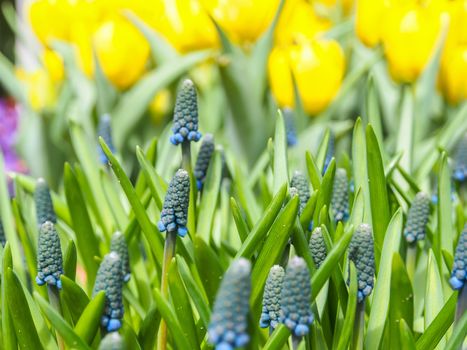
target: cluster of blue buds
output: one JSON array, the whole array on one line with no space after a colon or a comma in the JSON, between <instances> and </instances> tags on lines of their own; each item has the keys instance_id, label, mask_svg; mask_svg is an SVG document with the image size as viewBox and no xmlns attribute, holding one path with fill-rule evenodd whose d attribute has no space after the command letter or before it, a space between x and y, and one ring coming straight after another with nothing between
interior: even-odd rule
<instances>
[{"instance_id":1,"label":"cluster of blue buds","mask_svg":"<svg viewBox=\"0 0 467 350\"><path fill-rule=\"evenodd\" d=\"M293 110L289 108L285 108L282 110L284 119L285 125L287 144L290 148L296 145L298 141L297 138L297 133L293 114Z\"/></svg>"},{"instance_id":2,"label":"cluster of blue buds","mask_svg":"<svg viewBox=\"0 0 467 350\"><path fill-rule=\"evenodd\" d=\"M449 281L453 289L458 290L462 289L464 287L467 277L467 224L466 224L459 238L455 254L451 277Z\"/></svg>"},{"instance_id":3,"label":"cluster of blue buds","mask_svg":"<svg viewBox=\"0 0 467 350\"><path fill-rule=\"evenodd\" d=\"M57 220L53 205L49 188L46 182L43 178L39 178L36 183L36 186L34 194L34 198L35 202L36 210L37 223L39 227L47 221L49 221L55 224L57 223Z\"/></svg>"},{"instance_id":4,"label":"cluster of blue buds","mask_svg":"<svg viewBox=\"0 0 467 350\"><path fill-rule=\"evenodd\" d=\"M430 199L428 195L420 191L415 197L409 210L408 215L407 221L404 230L404 235L408 243L414 243L425 238L426 232L426 227L429 219L430 209Z\"/></svg>"},{"instance_id":5,"label":"cluster of blue buds","mask_svg":"<svg viewBox=\"0 0 467 350\"><path fill-rule=\"evenodd\" d=\"M110 251L117 252L120 257L122 265L122 272L123 280L126 284L130 280L131 274L128 249L127 243L124 235L119 230L113 234L111 241Z\"/></svg>"},{"instance_id":6,"label":"cluster of blue buds","mask_svg":"<svg viewBox=\"0 0 467 350\"><path fill-rule=\"evenodd\" d=\"M97 274L93 291L93 296L101 291L105 291L105 306L103 314L101 318L101 326L105 328L107 332L114 332L121 328L124 311L122 292L123 279L122 276L122 264L120 256L115 252L111 252L105 256L99 267Z\"/></svg>"},{"instance_id":7,"label":"cluster of blue buds","mask_svg":"<svg viewBox=\"0 0 467 350\"><path fill-rule=\"evenodd\" d=\"M106 335L100 342L98 350L127 350L128 348L125 342L123 337L117 332L111 332Z\"/></svg>"},{"instance_id":8,"label":"cluster of blue buds","mask_svg":"<svg viewBox=\"0 0 467 350\"><path fill-rule=\"evenodd\" d=\"M3 225L2 221L0 219L0 244L4 247L6 243L6 238Z\"/></svg>"},{"instance_id":9,"label":"cluster of blue buds","mask_svg":"<svg viewBox=\"0 0 467 350\"><path fill-rule=\"evenodd\" d=\"M454 159L454 167L453 178L459 182L463 182L467 180L467 132L460 141L457 147L456 153Z\"/></svg>"},{"instance_id":10,"label":"cluster of blue buds","mask_svg":"<svg viewBox=\"0 0 467 350\"><path fill-rule=\"evenodd\" d=\"M197 183L197 187L200 191L202 189L210 162L215 149L214 138L212 134L206 134L203 139L197 158L196 163L194 170L194 175Z\"/></svg>"},{"instance_id":11,"label":"cluster of blue buds","mask_svg":"<svg viewBox=\"0 0 467 350\"><path fill-rule=\"evenodd\" d=\"M179 169L174 176L169 185L164 201L163 208L161 212L161 218L157 225L160 232L177 232L179 236L183 237L188 233L187 225L190 185L190 179L187 171L183 169Z\"/></svg>"},{"instance_id":12,"label":"cluster of blue buds","mask_svg":"<svg viewBox=\"0 0 467 350\"><path fill-rule=\"evenodd\" d=\"M97 135L101 137L105 142L111 152L115 154L115 148L113 142L112 135L111 122L111 118L109 114L105 114L100 118L97 130ZM98 148L100 162L104 165L108 165L108 159L100 146Z\"/></svg>"},{"instance_id":13,"label":"cluster of blue buds","mask_svg":"<svg viewBox=\"0 0 467 350\"><path fill-rule=\"evenodd\" d=\"M214 345L216 350L231 350L235 348L245 346L249 341L249 337L247 333L247 329L251 283L250 275L251 269L251 263L244 258L240 258L232 263L224 277L215 300L213 311L208 329L209 338L209 342Z\"/></svg>"},{"instance_id":14,"label":"cluster of blue buds","mask_svg":"<svg viewBox=\"0 0 467 350\"><path fill-rule=\"evenodd\" d=\"M349 247L349 260L355 264L357 272L358 292L357 291L358 302L362 302L372 292L374 285L375 264L374 255L374 245L371 226L367 224L360 224L357 228L351 240Z\"/></svg>"},{"instance_id":15,"label":"cluster of blue buds","mask_svg":"<svg viewBox=\"0 0 467 350\"><path fill-rule=\"evenodd\" d=\"M335 136L333 132L331 130L330 134L329 141L325 158L325 160L322 173L324 175L325 171L326 172L329 165L331 161L334 156L335 150Z\"/></svg>"},{"instance_id":16,"label":"cluster of blue buds","mask_svg":"<svg viewBox=\"0 0 467 350\"><path fill-rule=\"evenodd\" d=\"M313 231L309 241L309 248L316 268L319 268L325 259L327 255L327 250L321 228L317 226Z\"/></svg>"},{"instance_id":17,"label":"cluster of blue buds","mask_svg":"<svg viewBox=\"0 0 467 350\"><path fill-rule=\"evenodd\" d=\"M309 331L309 326L313 321L314 318L310 306L311 295L310 274L304 259L296 256L289 260L283 282L281 297L280 322L286 325L296 337L300 337L306 335Z\"/></svg>"},{"instance_id":18,"label":"cluster of blue buds","mask_svg":"<svg viewBox=\"0 0 467 350\"><path fill-rule=\"evenodd\" d=\"M198 114L197 95L195 87L193 83L190 79L185 79L178 90L174 112L173 129L172 127L173 135L169 138L172 144L177 145L185 141L200 141L201 135L198 131Z\"/></svg>"},{"instance_id":19,"label":"cluster of blue buds","mask_svg":"<svg viewBox=\"0 0 467 350\"><path fill-rule=\"evenodd\" d=\"M36 283L40 286L46 284L50 286L55 286L59 289L61 289L62 285L60 278L63 272L62 254L60 240L54 225L51 221L46 221L40 226L38 239L37 262L37 270Z\"/></svg>"},{"instance_id":20,"label":"cluster of blue buds","mask_svg":"<svg viewBox=\"0 0 467 350\"><path fill-rule=\"evenodd\" d=\"M342 168L338 168L336 171L333 186L331 205L334 216L335 222L342 221L344 222L348 220L349 216L349 186L348 181L347 174L346 170Z\"/></svg>"},{"instance_id":21,"label":"cluster of blue buds","mask_svg":"<svg viewBox=\"0 0 467 350\"><path fill-rule=\"evenodd\" d=\"M295 171L292 176L290 183L290 187L292 188L296 188L300 201L299 210L299 214L300 216L302 212L308 202L308 201L310 197L310 192L308 180L306 176L301 172L299 171Z\"/></svg>"},{"instance_id":22,"label":"cluster of blue buds","mask_svg":"<svg viewBox=\"0 0 467 350\"><path fill-rule=\"evenodd\" d=\"M281 306L281 300L282 286L285 272L283 268L279 265L274 265L270 270L268 276L265 286L263 297L262 311L260 321L260 327L263 328L270 327L271 330L275 329L279 321Z\"/></svg>"}]
</instances>

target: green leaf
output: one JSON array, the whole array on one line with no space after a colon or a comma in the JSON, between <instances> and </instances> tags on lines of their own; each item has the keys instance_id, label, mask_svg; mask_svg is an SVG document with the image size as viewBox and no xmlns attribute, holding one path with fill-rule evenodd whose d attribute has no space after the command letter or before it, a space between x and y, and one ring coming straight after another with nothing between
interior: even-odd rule
<instances>
[{"instance_id":1,"label":"green leaf","mask_svg":"<svg viewBox=\"0 0 467 350\"><path fill-rule=\"evenodd\" d=\"M279 191L284 183L288 183L287 151L287 147L285 126L284 119L280 110L278 110L275 127L274 146L274 162L273 191L275 195Z\"/></svg>"},{"instance_id":2,"label":"green leaf","mask_svg":"<svg viewBox=\"0 0 467 350\"><path fill-rule=\"evenodd\" d=\"M376 136L371 126L369 124L366 129L367 164L370 201L372 224L376 247L375 252L376 266L378 266L380 259L379 254L383 245L384 237L390 218L390 213L389 206L386 183L383 164L379 146Z\"/></svg>"},{"instance_id":3,"label":"green leaf","mask_svg":"<svg viewBox=\"0 0 467 350\"><path fill-rule=\"evenodd\" d=\"M74 331L68 323L49 305L47 301L36 292L34 292L34 297L36 301L39 305L43 312L47 318L55 328L62 337L66 344L71 348L79 350L89 350L91 349Z\"/></svg>"},{"instance_id":4,"label":"green leaf","mask_svg":"<svg viewBox=\"0 0 467 350\"><path fill-rule=\"evenodd\" d=\"M392 263L393 255L399 251L400 240L402 235L402 212L399 208L391 219L386 232L382 250L381 260L374 290L373 300L366 333L365 343L365 347L370 349L375 349L379 347L383 333L385 324L388 317L388 312L390 300L391 276Z\"/></svg>"},{"instance_id":5,"label":"green leaf","mask_svg":"<svg viewBox=\"0 0 467 350\"><path fill-rule=\"evenodd\" d=\"M467 312L464 311L464 313L461 318L457 321L452 334L451 335L445 349L448 350L456 350L461 348L463 343L465 342L467 331Z\"/></svg>"},{"instance_id":6,"label":"green leaf","mask_svg":"<svg viewBox=\"0 0 467 350\"><path fill-rule=\"evenodd\" d=\"M331 133L329 129L326 129L323 136L322 140L321 140L316 158L316 163L319 169L322 170L324 169L324 166L326 158L330 144L331 137ZM332 158L336 155L332 154L331 156Z\"/></svg>"},{"instance_id":7,"label":"green leaf","mask_svg":"<svg viewBox=\"0 0 467 350\"><path fill-rule=\"evenodd\" d=\"M341 332L339 336L339 341L337 346L337 350L345 350L350 342L352 336L352 332L354 327L356 307L357 303L357 283L356 270L355 265L351 262L350 269L350 277L349 296L344 321L343 327Z\"/></svg>"},{"instance_id":8,"label":"green leaf","mask_svg":"<svg viewBox=\"0 0 467 350\"><path fill-rule=\"evenodd\" d=\"M443 152L441 156L441 163L438 184L438 229L434 237L433 247L439 268L441 263L442 249L452 254L454 253L454 244L453 244L455 235L452 217L453 210L451 196L451 173L448 164L447 154Z\"/></svg>"},{"instance_id":9,"label":"green leaf","mask_svg":"<svg viewBox=\"0 0 467 350\"><path fill-rule=\"evenodd\" d=\"M248 236L249 228L241 213L239 206L236 201L232 196L230 200L231 206L231 210L234 220L240 239L242 243L246 240L247 236Z\"/></svg>"},{"instance_id":10,"label":"green leaf","mask_svg":"<svg viewBox=\"0 0 467 350\"><path fill-rule=\"evenodd\" d=\"M355 193L354 199L351 211L349 222L356 226L363 222L364 222L364 204L365 206L363 195L362 188L358 188Z\"/></svg>"},{"instance_id":11,"label":"green leaf","mask_svg":"<svg viewBox=\"0 0 467 350\"><path fill-rule=\"evenodd\" d=\"M1 297L2 305L2 315L1 319L2 323L2 339L3 345L5 349L16 349L18 348L16 335L14 326L12 316L9 309L9 303L6 297L7 293L6 286L6 277L9 269L12 269L13 264L10 244L8 240L3 251L2 262L2 273L1 277L2 281L1 286L2 299Z\"/></svg>"},{"instance_id":12,"label":"green leaf","mask_svg":"<svg viewBox=\"0 0 467 350\"><path fill-rule=\"evenodd\" d=\"M166 324L178 349L191 349L191 346L187 339L180 335L184 334L182 328L177 319L175 312L168 302L164 299L159 290L155 289L154 294L155 301L159 311Z\"/></svg>"},{"instance_id":13,"label":"green leaf","mask_svg":"<svg viewBox=\"0 0 467 350\"><path fill-rule=\"evenodd\" d=\"M64 271L64 275L71 279L71 280L75 280L76 274L77 257L77 253L75 244L73 240L69 240L69 242L64 255L63 261Z\"/></svg>"},{"instance_id":14,"label":"green leaf","mask_svg":"<svg viewBox=\"0 0 467 350\"><path fill-rule=\"evenodd\" d=\"M397 145L396 151L402 153L402 157L400 163L403 168L411 174L412 169L414 146L415 108L415 88L411 85L402 86L401 95L400 120L398 129L399 131L396 145Z\"/></svg>"},{"instance_id":15,"label":"green leaf","mask_svg":"<svg viewBox=\"0 0 467 350\"><path fill-rule=\"evenodd\" d=\"M71 315L74 322L78 322L79 318L89 302L89 298L80 286L70 279L63 274L61 277L62 284L61 299L63 304L66 305Z\"/></svg>"},{"instance_id":16,"label":"green leaf","mask_svg":"<svg viewBox=\"0 0 467 350\"><path fill-rule=\"evenodd\" d=\"M138 342L140 343L143 350L153 350L156 343L157 337L157 332L153 331L159 328L161 317L156 307L152 307L146 315L140 326L138 336Z\"/></svg>"},{"instance_id":17,"label":"green leaf","mask_svg":"<svg viewBox=\"0 0 467 350\"><path fill-rule=\"evenodd\" d=\"M14 97L16 101L20 102L20 103L28 108L30 108L26 90L16 76L15 71L14 65L0 52L0 85L3 86L10 96Z\"/></svg>"},{"instance_id":18,"label":"green leaf","mask_svg":"<svg viewBox=\"0 0 467 350\"><path fill-rule=\"evenodd\" d=\"M369 75L367 82L366 92L365 107L366 117L367 123L371 124L374 130L377 139L379 144L383 145L383 133L381 115L378 97L378 92L372 75ZM384 149L381 149L382 157L385 160L384 153Z\"/></svg>"},{"instance_id":19,"label":"green leaf","mask_svg":"<svg viewBox=\"0 0 467 350\"><path fill-rule=\"evenodd\" d=\"M8 301L8 308L12 318L18 342L20 349L42 349L42 346L30 312L23 288L15 272L10 268L6 269L5 284L5 296Z\"/></svg>"},{"instance_id":20,"label":"green leaf","mask_svg":"<svg viewBox=\"0 0 467 350\"><path fill-rule=\"evenodd\" d=\"M105 292L100 290L87 305L83 311L76 325L75 326L74 330L79 337L88 344L91 345L92 342L99 329L101 318L105 305Z\"/></svg>"},{"instance_id":21,"label":"green leaf","mask_svg":"<svg viewBox=\"0 0 467 350\"><path fill-rule=\"evenodd\" d=\"M401 319L400 322L399 326L400 330L400 339L401 349L414 350L416 349L416 344L412 333L410 327L409 327L404 319Z\"/></svg>"},{"instance_id":22,"label":"green leaf","mask_svg":"<svg viewBox=\"0 0 467 350\"><path fill-rule=\"evenodd\" d=\"M322 176L320 171L313 156L312 155L309 151L306 151L306 161L308 173L313 189L316 190L320 188L320 185L322 180Z\"/></svg>"},{"instance_id":23,"label":"green leaf","mask_svg":"<svg viewBox=\"0 0 467 350\"><path fill-rule=\"evenodd\" d=\"M287 342L291 334L289 329L283 324L279 324L271 335L266 343L263 348L263 350L282 350Z\"/></svg>"},{"instance_id":24,"label":"green leaf","mask_svg":"<svg viewBox=\"0 0 467 350\"><path fill-rule=\"evenodd\" d=\"M330 206L331 198L332 194L334 179L335 172L336 168L335 160L333 158L328 166L325 174L324 174L322 182L319 190L316 207L315 207L313 219L315 223L319 223L319 217L322 209L325 205L328 209Z\"/></svg>"}]
</instances>

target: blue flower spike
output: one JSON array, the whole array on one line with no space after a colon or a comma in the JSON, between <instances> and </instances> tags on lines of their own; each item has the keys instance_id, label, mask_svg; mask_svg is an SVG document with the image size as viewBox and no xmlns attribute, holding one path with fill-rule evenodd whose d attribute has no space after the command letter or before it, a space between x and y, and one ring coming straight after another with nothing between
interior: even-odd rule
<instances>
[{"instance_id":1,"label":"blue flower spike","mask_svg":"<svg viewBox=\"0 0 467 350\"><path fill-rule=\"evenodd\" d=\"M313 231L309 241L309 249L311 253L316 268L319 268L325 259L327 255L327 250L321 228L317 226Z\"/></svg>"},{"instance_id":2,"label":"blue flower spike","mask_svg":"<svg viewBox=\"0 0 467 350\"><path fill-rule=\"evenodd\" d=\"M201 135L198 131L198 115L197 96L196 89L193 82L189 79L185 79L179 87L175 104L173 126L172 128L173 134L170 138L170 142L175 145L180 144L185 141L192 141L196 142L200 140Z\"/></svg>"},{"instance_id":3,"label":"blue flower spike","mask_svg":"<svg viewBox=\"0 0 467 350\"><path fill-rule=\"evenodd\" d=\"M54 225L51 221L46 221L40 226L38 239L37 262L37 270L36 283L40 286L46 284L61 289L62 285L60 277L63 273L63 268L61 246L59 237Z\"/></svg>"},{"instance_id":4,"label":"blue flower spike","mask_svg":"<svg viewBox=\"0 0 467 350\"><path fill-rule=\"evenodd\" d=\"M124 234L118 231L113 234L111 241L110 251L113 251L119 254L122 264L122 272L123 280L126 284L130 280L131 274L130 266L129 261L129 256L127 243Z\"/></svg>"},{"instance_id":5,"label":"blue flower spike","mask_svg":"<svg viewBox=\"0 0 467 350\"><path fill-rule=\"evenodd\" d=\"M101 326L108 332L113 332L118 330L121 328L124 311L122 292L123 283L122 272L122 262L118 253L114 252L111 252L105 256L100 265L97 274L93 290L93 296L101 291L105 291L105 305L102 317L101 318Z\"/></svg>"},{"instance_id":6,"label":"blue flower spike","mask_svg":"<svg viewBox=\"0 0 467 350\"><path fill-rule=\"evenodd\" d=\"M459 290L463 288L465 284L467 277L467 224L466 224L459 238L455 253L453 266L450 281L451 287L455 290Z\"/></svg>"},{"instance_id":7,"label":"blue flower spike","mask_svg":"<svg viewBox=\"0 0 467 350\"><path fill-rule=\"evenodd\" d=\"M102 137L109 149L113 153L115 153L115 148L113 143L111 123L111 118L109 114L104 114L100 119L97 129L97 133L98 137ZM100 162L104 165L108 165L109 161L99 144L98 149L99 156Z\"/></svg>"},{"instance_id":8,"label":"blue flower spike","mask_svg":"<svg viewBox=\"0 0 467 350\"><path fill-rule=\"evenodd\" d=\"M180 237L184 237L188 232L187 223L190 187L190 179L187 171L183 169L179 169L174 176L170 183L165 197L160 221L158 223L158 228L160 232L176 232Z\"/></svg>"},{"instance_id":9,"label":"blue flower spike","mask_svg":"<svg viewBox=\"0 0 467 350\"><path fill-rule=\"evenodd\" d=\"M293 114L293 110L289 108L285 108L282 110L284 119L285 125L287 144L290 148L296 145L298 141L297 138L297 134L294 117Z\"/></svg>"},{"instance_id":10,"label":"blue flower spike","mask_svg":"<svg viewBox=\"0 0 467 350\"><path fill-rule=\"evenodd\" d=\"M47 221L49 221L56 225L57 220L53 205L49 188L46 182L43 178L39 178L36 183L36 186L34 194L34 198L36 209L36 213L37 223L39 227Z\"/></svg>"},{"instance_id":11,"label":"blue flower spike","mask_svg":"<svg viewBox=\"0 0 467 350\"><path fill-rule=\"evenodd\" d=\"M251 280L250 276L251 270L251 264L247 259L241 258L234 261L224 276L215 301L213 311L208 329L209 339L209 343L213 344L216 350L232 350L232 349L245 346L249 341L249 336L247 332L250 293L251 289Z\"/></svg>"},{"instance_id":12,"label":"blue flower spike","mask_svg":"<svg viewBox=\"0 0 467 350\"><path fill-rule=\"evenodd\" d=\"M280 313L281 305L281 298L282 286L285 272L283 268L279 265L274 265L270 270L267 278L263 295L263 299L262 310L260 321L260 327L265 328L269 327L271 331L275 329L279 322Z\"/></svg>"},{"instance_id":13,"label":"blue flower spike","mask_svg":"<svg viewBox=\"0 0 467 350\"><path fill-rule=\"evenodd\" d=\"M357 228L351 240L349 247L349 260L355 264L357 272L358 292L357 291L358 303L363 302L366 297L371 294L374 286L375 263L374 256L374 243L372 235L372 229L370 225L366 224L360 224Z\"/></svg>"},{"instance_id":14,"label":"blue flower spike","mask_svg":"<svg viewBox=\"0 0 467 350\"><path fill-rule=\"evenodd\" d=\"M459 182L463 182L467 180L467 133L465 133L463 137L459 142L454 157L454 170L452 175L453 179Z\"/></svg>"},{"instance_id":15,"label":"blue flower spike","mask_svg":"<svg viewBox=\"0 0 467 350\"><path fill-rule=\"evenodd\" d=\"M311 293L310 276L309 271L304 259L296 256L289 260L282 285L281 299L280 322L284 324L290 329L294 336L299 337L306 335L309 331L309 327L314 320L310 305Z\"/></svg>"},{"instance_id":16,"label":"blue flower spike","mask_svg":"<svg viewBox=\"0 0 467 350\"><path fill-rule=\"evenodd\" d=\"M422 192L418 192L413 201L409 210L406 224L404 230L404 235L408 243L416 243L416 242L424 239L426 234L426 227L429 219L430 211L430 197L426 194Z\"/></svg>"},{"instance_id":17,"label":"blue flower spike","mask_svg":"<svg viewBox=\"0 0 467 350\"><path fill-rule=\"evenodd\" d=\"M300 216L307 203L310 197L310 194L309 183L307 178L303 173L299 171L295 171L292 176L290 183L290 187L293 187L297 189L300 201L299 210L299 214Z\"/></svg>"},{"instance_id":18,"label":"blue flower spike","mask_svg":"<svg viewBox=\"0 0 467 350\"><path fill-rule=\"evenodd\" d=\"M198 190L201 190L203 186L207 173L208 168L215 148L214 139L213 134L206 134L203 139L197 158L194 171L194 176L196 180Z\"/></svg>"},{"instance_id":19,"label":"blue flower spike","mask_svg":"<svg viewBox=\"0 0 467 350\"><path fill-rule=\"evenodd\" d=\"M332 210L334 217L335 223L340 221L345 222L349 219L349 184L346 170L342 168L338 168L336 171L333 186L332 196L331 203Z\"/></svg>"}]
</instances>

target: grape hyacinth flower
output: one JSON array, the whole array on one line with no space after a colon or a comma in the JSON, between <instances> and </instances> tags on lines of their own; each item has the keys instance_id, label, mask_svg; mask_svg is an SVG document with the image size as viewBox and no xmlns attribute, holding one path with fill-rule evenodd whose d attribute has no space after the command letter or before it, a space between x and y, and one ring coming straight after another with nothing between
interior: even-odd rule
<instances>
[{"instance_id":1,"label":"grape hyacinth flower","mask_svg":"<svg viewBox=\"0 0 467 350\"><path fill-rule=\"evenodd\" d=\"M299 214L300 216L307 203L310 197L310 192L308 180L306 176L301 172L299 171L295 171L292 176L290 183L290 187L293 187L297 189L300 201L299 210Z\"/></svg>"},{"instance_id":2,"label":"grape hyacinth flower","mask_svg":"<svg viewBox=\"0 0 467 350\"><path fill-rule=\"evenodd\" d=\"M260 327L263 328L269 327L271 331L275 329L279 321L281 305L281 296L283 280L285 272L283 268L279 265L274 265L270 270L266 282L264 290L263 297L262 311L260 321Z\"/></svg>"},{"instance_id":3,"label":"grape hyacinth flower","mask_svg":"<svg viewBox=\"0 0 467 350\"><path fill-rule=\"evenodd\" d=\"M98 350L127 350L128 348L125 342L123 337L117 332L111 332L106 335L102 340L99 345L99 346Z\"/></svg>"},{"instance_id":4,"label":"grape hyacinth flower","mask_svg":"<svg viewBox=\"0 0 467 350\"><path fill-rule=\"evenodd\" d=\"M371 226L367 224L360 224L357 228L351 240L349 247L349 260L355 264L357 273L358 290L357 294L359 303L363 301L372 292L374 285L375 262L374 257L374 245Z\"/></svg>"},{"instance_id":5,"label":"grape hyacinth flower","mask_svg":"<svg viewBox=\"0 0 467 350\"><path fill-rule=\"evenodd\" d=\"M113 142L112 135L111 122L111 118L109 114L105 114L100 118L97 130L97 136L102 138L105 142L111 152L115 154L115 148ZM107 157L100 146L98 148L100 162L104 165L107 165L109 162Z\"/></svg>"},{"instance_id":6,"label":"grape hyacinth flower","mask_svg":"<svg viewBox=\"0 0 467 350\"><path fill-rule=\"evenodd\" d=\"M50 286L55 286L59 289L61 289L62 285L60 277L63 273L62 254L60 240L54 225L51 221L45 221L40 227L38 240L37 261L37 270L36 283L40 286L46 284Z\"/></svg>"},{"instance_id":7,"label":"grape hyacinth flower","mask_svg":"<svg viewBox=\"0 0 467 350\"><path fill-rule=\"evenodd\" d=\"M209 342L214 345L216 350L230 350L239 347L245 346L249 341L249 335L246 333L247 329L251 283L250 275L251 269L251 263L244 257L234 261L224 276L215 301L210 323L208 328Z\"/></svg>"},{"instance_id":8,"label":"grape hyacinth flower","mask_svg":"<svg viewBox=\"0 0 467 350\"><path fill-rule=\"evenodd\" d=\"M467 224L466 224L460 236L456 249L452 271L450 280L449 281L453 289L458 290L462 289L464 287L467 277Z\"/></svg>"},{"instance_id":9,"label":"grape hyacinth flower","mask_svg":"<svg viewBox=\"0 0 467 350\"><path fill-rule=\"evenodd\" d=\"M418 192L413 201L409 210L408 215L407 221L404 230L404 235L408 243L414 243L425 238L426 232L426 227L428 222L430 211L430 199L428 195L422 192Z\"/></svg>"},{"instance_id":10,"label":"grape hyacinth flower","mask_svg":"<svg viewBox=\"0 0 467 350\"><path fill-rule=\"evenodd\" d=\"M177 145L185 141L200 141L201 135L198 131L198 116L197 95L195 87L193 83L190 79L185 79L178 90L175 106L173 128L172 127L173 135L169 138L172 144Z\"/></svg>"},{"instance_id":11,"label":"grape hyacinth flower","mask_svg":"<svg viewBox=\"0 0 467 350\"><path fill-rule=\"evenodd\" d=\"M201 190L203 186L207 172L214 150L215 149L214 138L212 134L206 134L203 139L197 158L194 171L194 175L196 180L198 190Z\"/></svg>"},{"instance_id":12,"label":"grape hyacinth flower","mask_svg":"<svg viewBox=\"0 0 467 350\"><path fill-rule=\"evenodd\" d=\"M287 144L290 148L296 145L298 141L297 140L297 135L294 118L293 114L293 110L289 108L284 108L282 112L283 112L286 134Z\"/></svg>"},{"instance_id":13,"label":"grape hyacinth flower","mask_svg":"<svg viewBox=\"0 0 467 350\"><path fill-rule=\"evenodd\" d=\"M344 222L348 220L349 216L349 188L347 174L346 170L342 168L338 168L336 171L333 186L331 205L334 216L334 220L337 222L340 221Z\"/></svg>"},{"instance_id":14,"label":"grape hyacinth flower","mask_svg":"<svg viewBox=\"0 0 467 350\"><path fill-rule=\"evenodd\" d=\"M328 145L323 168L322 174L324 175L331 161L334 156L335 150L335 136L333 132L331 131L330 133Z\"/></svg>"},{"instance_id":15,"label":"grape hyacinth flower","mask_svg":"<svg viewBox=\"0 0 467 350\"><path fill-rule=\"evenodd\" d=\"M122 293L122 286L123 282L122 273L122 262L120 256L115 252L111 252L105 256L99 267L93 291L93 296L101 291L105 291L105 306L103 314L101 318L101 326L105 328L107 332L114 332L121 328L121 321L123 317L124 311Z\"/></svg>"},{"instance_id":16,"label":"grape hyacinth flower","mask_svg":"<svg viewBox=\"0 0 467 350\"><path fill-rule=\"evenodd\" d=\"M463 182L467 180L467 132L459 142L454 158L454 167L453 178L459 182Z\"/></svg>"},{"instance_id":17,"label":"grape hyacinth flower","mask_svg":"<svg viewBox=\"0 0 467 350\"><path fill-rule=\"evenodd\" d=\"M55 224L57 223L57 220L53 205L49 188L46 182L43 178L39 178L36 183L36 188L34 193L34 197L36 209L37 225L41 226L44 222L49 221Z\"/></svg>"},{"instance_id":18,"label":"grape hyacinth flower","mask_svg":"<svg viewBox=\"0 0 467 350\"><path fill-rule=\"evenodd\" d=\"M120 231L116 231L113 235L111 240L110 251L113 251L119 254L122 264L122 272L123 280L125 283L129 281L131 276L130 266L129 261L129 256L127 243L124 235Z\"/></svg>"},{"instance_id":19,"label":"grape hyacinth flower","mask_svg":"<svg viewBox=\"0 0 467 350\"><path fill-rule=\"evenodd\" d=\"M184 237L188 233L187 224L188 209L189 203L190 179L187 171L183 169L179 169L171 181L165 197L160 221L158 223L158 228L160 232L172 232L176 231L180 237Z\"/></svg>"},{"instance_id":20,"label":"grape hyacinth flower","mask_svg":"<svg viewBox=\"0 0 467 350\"><path fill-rule=\"evenodd\" d=\"M309 241L309 248L316 268L319 268L325 259L327 255L327 250L321 228L317 226L313 231Z\"/></svg>"},{"instance_id":21,"label":"grape hyacinth flower","mask_svg":"<svg viewBox=\"0 0 467 350\"><path fill-rule=\"evenodd\" d=\"M0 242L3 248L5 246L6 242L6 238L3 225L2 221L0 219Z\"/></svg>"},{"instance_id":22,"label":"grape hyacinth flower","mask_svg":"<svg viewBox=\"0 0 467 350\"><path fill-rule=\"evenodd\" d=\"M311 293L310 276L308 268L303 258L295 257L289 260L285 274L281 294L281 301L280 322L284 324L291 330L294 336L299 337L306 335L309 331L309 327L314 319L310 306Z\"/></svg>"}]
</instances>

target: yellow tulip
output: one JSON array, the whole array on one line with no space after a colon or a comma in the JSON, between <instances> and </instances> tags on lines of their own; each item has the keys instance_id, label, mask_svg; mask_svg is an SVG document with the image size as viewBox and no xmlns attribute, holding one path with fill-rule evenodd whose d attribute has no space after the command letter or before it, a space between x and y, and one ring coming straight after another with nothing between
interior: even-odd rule
<instances>
[{"instance_id":1,"label":"yellow tulip","mask_svg":"<svg viewBox=\"0 0 467 350\"><path fill-rule=\"evenodd\" d=\"M344 14L349 14L351 11L354 4L354 0L315 0L314 3L325 6L326 7L330 9L336 8L338 6L342 7L342 10Z\"/></svg>"},{"instance_id":2,"label":"yellow tulip","mask_svg":"<svg viewBox=\"0 0 467 350\"><path fill-rule=\"evenodd\" d=\"M376 46L381 41L381 32L383 16L385 12L386 8L384 0L357 0L356 7L356 19L355 17L356 31L357 35L364 44L370 47Z\"/></svg>"},{"instance_id":3,"label":"yellow tulip","mask_svg":"<svg viewBox=\"0 0 467 350\"><path fill-rule=\"evenodd\" d=\"M451 49L447 52L445 52L445 58L441 64L439 79L439 86L444 96L450 103L455 104L467 99L467 81L465 78L467 75L467 44L465 45L459 45Z\"/></svg>"},{"instance_id":4,"label":"yellow tulip","mask_svg":"<svg viewBox=\"0 0 467 350\"><path fill-rule=\"evenodd\" d=\"M149 46L143 35L127 20L120 16L114 18L104 22L98 29L95 34L93 40L95 47L97 57L107 78L116 86L123 89L128 87L134 83L143 73L149 56Z\"/></svg>"},{"instance_id":5,"label":"yellow tulip","mask_svg":"<svg viewBox=\"0 0 467 350\"><path fill-rule=\"evenodd\" d=\"M26 88L27 96L30 104L33 109L37 111L41 111L53 106L56 100L56 90L50 77L45 69L38 69L31 71L27 71L22 68L16 68L16 74L19 80L23 82Z\"/></svg>"},{"instance_id":6,"label":"yellow tulip","mask_svg":"<svg viewBox=\"0 0 467 350\"><path fill-rule=\"evenodd\" d=\"M156 124L159 124L163 120L164 116L168 114L170 110L171 106L171 93L168 89L164 89L157 93L149 105L149 110L152 121Z\"/></svg>"},{"instance_id":7,"label":"yellow tulip","mask_svg":"<svg viewBox=\"0 0 467 350\"><path fill-rule=\"evenodd\" d=\"M210 14L233 41L244 44L253 43L264 33L271 23L278 8L280 0L202 0L203 4Z\"/></svg>"},{"instance_id":8,"label":"yellow tulip","mask_svg":"<svg viewBox=\"0 0 467 350\"><path fill-rule=\"evenodd\" d=\"M54 51L49 49L45 49L42 56L42 62L51 79L55 83L59 83L63 80L64 76L64 66L62 58Z\"/></svg>"},{"instance_id":9,"label":"yellow tulip","mask_svg":"<svg viewBox=\"0 0 467 350\"><path fill-rule=\"evenodd\" d=\"M310 42L304 42L298 45L287 47L278 47L274 48L270 55L268 69L270 84L273 94L281 107L294 107L294 92L292 75L295 79L303 106L306 112L312 115L316 115L327 107L336 95L340 87L343 77L345 69L345 59L343 51L337 42L333 40L322 40L318 39Z\"/></svg>"},{"instance_id":10,"label":"yellow tulip","mask_svg":"<svg viewBox=\"0 0 467 350\"><path fill-rule=\"evenodd\" d=\"M441 16L438 8L431 6L424 7L419 4L405 4L401 5L394 5L389 9L384 26L382 39L384 46L390 73L393 79L398 82L409 83L415 81L424 69L432 56L436 41L440 32L441 22L440 24Z\"/></svg>"}]
</instances>

